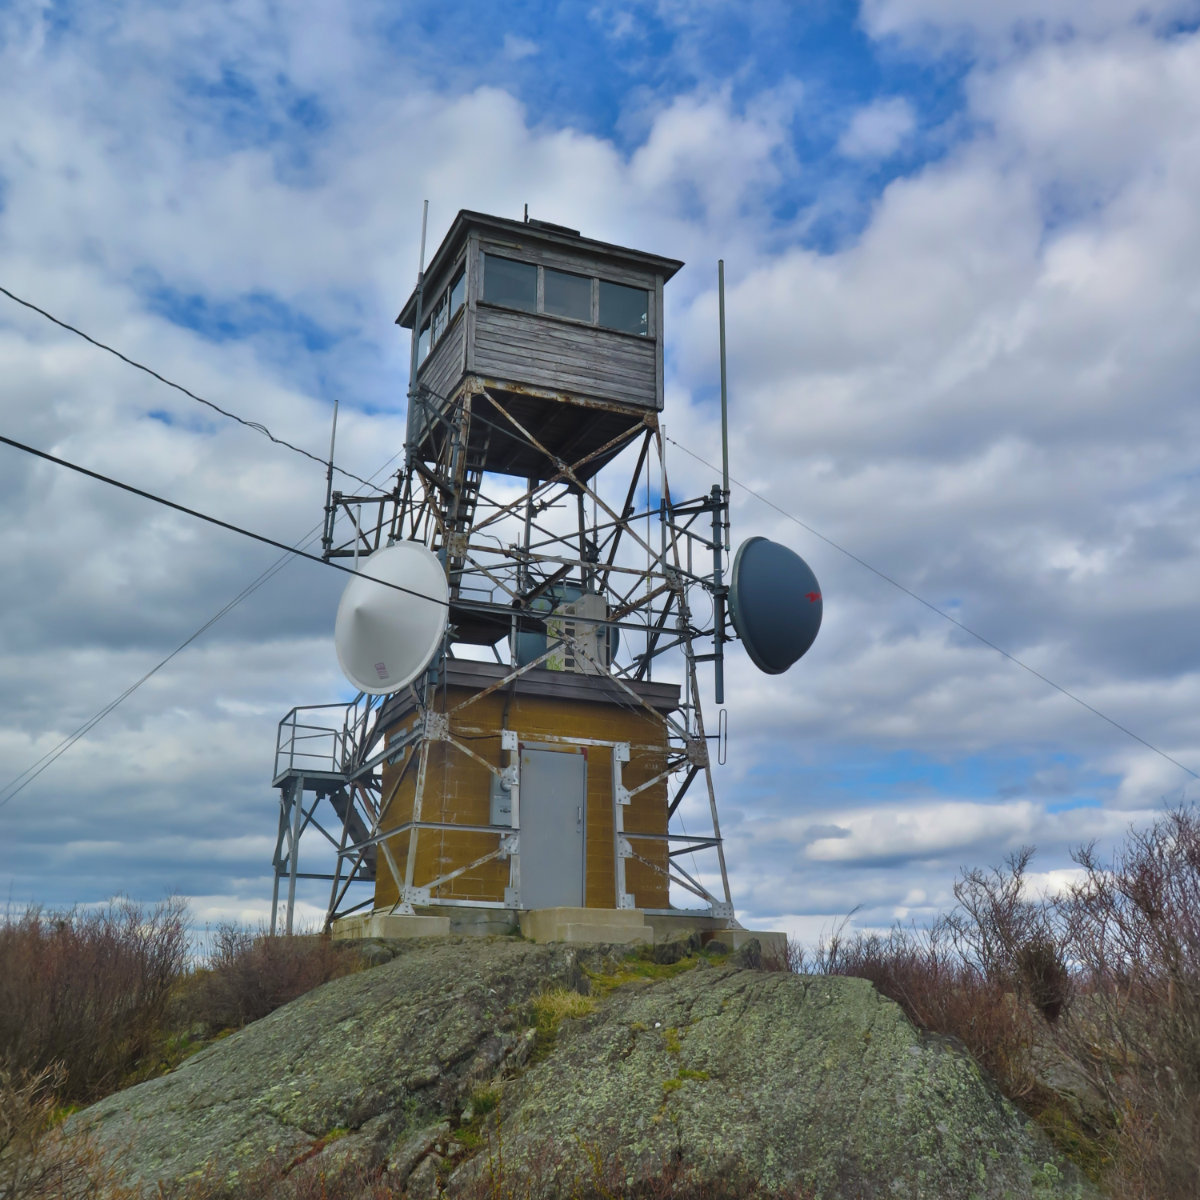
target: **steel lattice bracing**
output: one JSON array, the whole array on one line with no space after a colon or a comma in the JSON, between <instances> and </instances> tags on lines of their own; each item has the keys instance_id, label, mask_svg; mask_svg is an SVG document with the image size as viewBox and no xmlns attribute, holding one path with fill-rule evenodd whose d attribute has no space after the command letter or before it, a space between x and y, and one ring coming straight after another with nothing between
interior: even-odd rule
<instances>
[{"instance_id":1,"label":"steel lattice bracing","mask_svg":"<svg viewBox=\"0 0 1200 1200\"><path fill-rule=\"evenodd\" d=\"M282 724L275 776L280 795L275 896L286 880L290 924L296 880L314 876L330 880L329 920L357 906L362 885L372 885L375 909L463 905L525 909L551 891L535 869L559 843L538 836L570 808L565 794L578 786L580 832L582 862L577 904L654 911L686 896L711 917L733 920L701 699L700 680L711 668L720 704L726 621L727 491L680 503L670 494L659 415L663 407L662 289L683 264L670 258L588 239L561 226L511 220L461 211L397 318L413 334L405 464L386 495L329 494L323 543L326 558L358 560L397 542L416 541L434 550L446 571L450 615L442 647L427 670L400 694L325 711L297 710ZM294 749L328 743L327 777ZM300 868L309 843L323 847L324 871ZM536 780L560 794L559 808L540 808Z\"/></svg>"},{"instance_id":2,"label":"steel lattice bracing","mask_svg":"<svg viewBox=\"0 0 1200 1200\"><path fill-rule=\"evenodd\" d=\"M446 651L453 658L483 646L506 667L503 686L536 671L565 646L582 662L593 655L590 672L620 704L649 713L662 726L668 751L660 776L669 785L667 851L654 866L666 873L674 890L691 894L714 916L733 917L700 693L699 664L713 658L717 613L722 614L721 543L724 502L720 491L680 504L670 494L657 415L640 414L609 441L573 462L558 458L477 379L449 401L426 397L441 432L432 462L412 455L386 499L334 495L331 510L354 514L351 540L330 540L329 557L347 558L403 538L422 541L440 553L448 569L452 601ZM393 877L399 911L430 901L431 884L414 885L415 840L439 828L430 813L425 765L433 744L449 742L469 756L472 748L452 726L470 722L470 703L446 718L427 703L438 678L436 665L430 674L386 704L365 696L343 710L329 705L317 725L312 710L295 710L283 724L276 782L282 796L276 861L276 898L285 880L293 897L296 878L327 878L331 884L328 920L353 910L354 883L372 883L380 872ZM619 649L609 662L596 661L597 639L582 643L546 618L551 601L567 585L602 597L608 613L604 628L619 630ZM401 754L418 777L416 811L402 830L414 843L403 865L393 861L379 824L391 798L381 794L383 759ZM521 481L487 472L487 448L498 428L523 439L544 464L538 474ZM421 716L405 747L383 743L380 712L401 703ZM682 699L674 712L647 707L636 689L655 675L678 678ZM304 873L300 868L300 841L319 837L337 854L334 871ZM647 863L647 837L617 830L616 893L628 861ZM699 788L711 827L702 833L676 828L680 807ZM295 755L304 742L305 712L315 740L325 739L327 777ZM487 858L519 861L519 839L498 828ZM717 599L709 622L698 623L688 598L698 586ZM530 635L546 637L545 649L522 664L515 650ZM596 458L612 458L610 467L588 473ZM699 873L683 864L709 859ZM487 768L499 778L504 767L488 762ZM323 803L329 829L317 819Z\"/></svg>"}]
</instances>

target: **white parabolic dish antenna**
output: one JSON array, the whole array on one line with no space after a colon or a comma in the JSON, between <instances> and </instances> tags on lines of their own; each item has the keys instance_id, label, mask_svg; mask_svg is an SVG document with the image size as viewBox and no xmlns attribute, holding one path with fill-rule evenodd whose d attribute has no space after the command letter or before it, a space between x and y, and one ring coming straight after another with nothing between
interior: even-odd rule
<instances>
[{"instance_id":1,"label":"white parabolic dish antenna","mask_svg":"<svg viewBox=\"0 0 1200 1200\"><path fill-rule=\"evenodd\" d=\"M447 625L449 594L444 568L434 553L421 543L406 541L378 550L358 565L362 575L349 581L338 606L334 639L339 663L347 679L364 693L383 695L407 686L428 666L438 648Z\"/></svg>"}]
</instances>

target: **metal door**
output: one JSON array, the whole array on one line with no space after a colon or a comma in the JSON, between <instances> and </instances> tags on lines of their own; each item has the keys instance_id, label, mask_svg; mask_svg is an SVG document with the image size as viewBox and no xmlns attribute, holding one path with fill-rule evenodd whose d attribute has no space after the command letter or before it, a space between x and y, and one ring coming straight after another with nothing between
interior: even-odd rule
<instances>
[{"instance_id":1,"label":"metal door","mask_svg":"<svg viewBox=\"0 0 1200 1200\"><path fill-rule=\"evenodd\" d=\"M520 759L520 890L523 909L583 906L584 900L586 789L586 757L578 751L521 747Z\"/></svg>"}]
</instances>

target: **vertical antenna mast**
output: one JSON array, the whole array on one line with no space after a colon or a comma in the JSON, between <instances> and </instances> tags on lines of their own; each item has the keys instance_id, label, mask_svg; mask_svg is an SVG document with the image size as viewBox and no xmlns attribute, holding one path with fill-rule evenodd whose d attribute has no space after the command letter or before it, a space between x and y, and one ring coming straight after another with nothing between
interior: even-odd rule
<instances>
[{"instance_id":1,"label":"vertical antenna mast","mask_svg":"<svg viewBox=\"0 0 1200 1200\"><path fill-rule=\"evenodd\" d=\"M719 325L721 406L722 457L723 477L722 484L723 490L725 549L728 554L731 550L729 505L730 497L729 472L726 348L724 276L724 259L718 261Z\"/></svg>"},{"instance_id":2,"label":"vertical antenna mast","mask_svg":"<svg viewBox=\"0 0 1200 1200\"><path fill-rule=\"evenodd\" d=\"M332 538L334 522L333 488L333 470L337 420L339 400L335 398L333 414L329 455L327 467L327 489L325 511L325 525L322 539L323 551L327 554L332 546Z\"/></svg>"},{"instance_id":3,"label":"vertical antenna mast","mask_svg":"<svg viewBox=\"0 0 1200 1200\"><path fill-rule=\"evenodd\" d=\"M717 486L713 486L711 500L712 510L714 626L714 669L715 701L719 705L724 703L724 674L723 651L725 640L726 601L728 590L723 578L722 546L723 533L725 554L730 553L729 485L726 350L724 286L724 259L718 261L719 340L720 352L721 420L723 478L719 496Z\"/></svg>"},{"instance_id":4,"label":"vertical antenna mast","mask_svg":"<svg viewBox=\"0 0 1200 1200\"><path fill-rule=\"evenodd\" d=\"M416 288L416 304L410 358L410 377L408 393L409 408L416 402L416 380L419 363L419 349L423 311L424 267L427 224L429 202L427 198L423 203L418 272ZM411 416L408 427L412 428Z\"/></svg>"}]
</instances>

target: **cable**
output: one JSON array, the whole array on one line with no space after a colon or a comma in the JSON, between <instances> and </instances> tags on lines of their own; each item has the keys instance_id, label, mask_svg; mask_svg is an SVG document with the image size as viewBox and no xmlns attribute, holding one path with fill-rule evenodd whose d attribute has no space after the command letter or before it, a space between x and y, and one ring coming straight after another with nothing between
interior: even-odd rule
<instances>
[{"instance_id":1,"label":"cable","mask_svg":"<svg viewBox=\"0 0 1200 1200\"><path fill-rule=\"evenodd\" d=\"M1074 694L896 580L743 483L731 477L731 481L744 491L916 601L925 607L1117 729L1194 778L1200 779L1200 774ZM671 437L664 435L666 440L700 463L717 472L717 467Z\"/></svg>"},{"instance_id":2,"label":"cable","mask_svg":"<svg viewBox=\"0 0 1200 1200\"><path fill-rule=\"evenodd\" d=\"M765 497L739 480L731 477L731 481L747 493L833 548L888 583L950 623L1051 687L1104 721L1194 778L1200 779L1200 774L1180 762L1172 756L1151 743L1136 733L1099 710L1078 696L1041 673L984 636L980 634L890 576L876 568L857 555L843 547L802 520ZM83 475L151 501L219 527L284 551L286 555L304 558L324 566L330 567L350 575L362 577L405 594L411 595L428 602L441 604L448 607L448 602L436 601L420 593L396 584L384 581L329 561L300 549L286 544L187 507L113 478L91 470L82 466L27 445L16 440L0 435L0 442L27 453L71 470ZM715 466L673 438L664 435L667 441L678 448L698 462L712 470L718 470ZM36 307L15 297L0 285L0 291L30 308ZM358 479L368 486L373 486L366 480ZM50 317L55 323L64 324L55 318ZM93 341L87 335L79 334L88 340ZM178 649L183 649L194 637ZM219 619L226 609L213 620ZM140 364L131 363L131 365L140 366ZM202 629L193 636L198 636ZM141 680L134 688L141 685ZM120 703L123 696L115 703ZM39 308L34 311L43 312ZM178 388L183 392L187 389ZM110 348L101 346L104 350ZM170 386L179 387L172 383ZM239 598L232 603L238 602ZM272 437L273 441L278 440Z\"/></svg>"},{"instance_id":3,"label":"cable","mask_svg":"<svg viewBox=\"0 0 1200 1200\"><path fill-rule=\"evenodd\" d=\"M83 475L211 524L324 566L368 580L448 609L450 602L435 599L421 593L324 559L292 546L182 505L17 441L0 434L0 442Z\"/></svg>"},{"instance_id":4,"label":"cable","mask_svg":"<svg viewBox=\"0 0 1200 1200\"><path fill-rule=\"evenodd\" d=\"M292 554L283 555L179 645L142 676L39 759L0 788L0 808L5 805L31 783L69 749L175 657L237 606L272 578L291 561ZM319 523L305 534L293 548L299 548L312 543L322 527ZM372 474L372 480L384 472L400 454L396 453Z\"/></svg>"},{"instance_id":5,"label":"cable","mask_svg":"<svg viewBox=\"0 0 1200 1200\"><path fill-rule=\"evenodd\" d=\"M169 662L243 600L285 566L290 556L285 555L280 558L168 655L89 719L23 772L12 779L0 791L0 807L8 803L55 761ZM305 536L305 541L312 541L310 534Z\"/></svg>"},{"instance_id":6,"label":"cable","mask_svg":"<svg viewBox=\"0 0 1200 1200\"><path fill-rule=\"evenodd\" d=\"M194 393L185 387L168 379L150 368L91 336L0 285L0 293L21 305L37 313L62 328L80 337L92 345L113 355L127 364L150 375L157 380L220 414L264 435L271 441L328 468L328 461L274 435L265 425L245 419ZM369 487L373 486L368 480L335 465L333 470Z\"/></svg>"}]
</instances>

